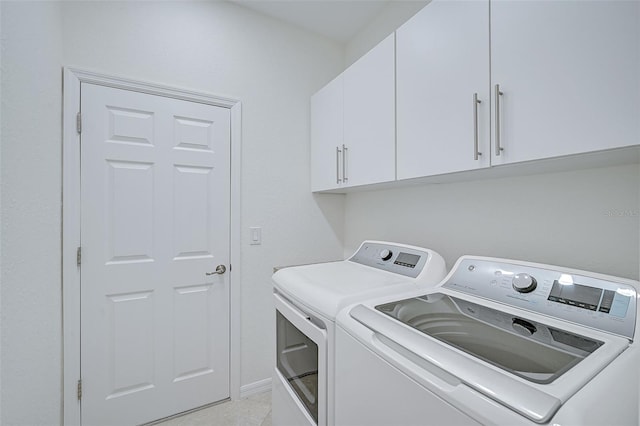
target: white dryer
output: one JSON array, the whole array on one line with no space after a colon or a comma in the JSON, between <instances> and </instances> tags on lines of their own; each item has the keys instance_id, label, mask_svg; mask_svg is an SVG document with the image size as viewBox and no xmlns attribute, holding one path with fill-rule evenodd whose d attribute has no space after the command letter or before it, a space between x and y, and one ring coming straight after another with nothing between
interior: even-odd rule
<instances>
[{"instance_id":1,"label":"white dryer","mask_svg":"<svg viewBox=\"0 0 640 426\"><path fill-rule=\"evenodd\" d=\"M445 263L441 256L430 249L380 241L365 241L350 259L342 261L293 267L282 269L274 274L274 300L276 311L276 364L273 375L272 412L273 425L279 426L327 425L333 423L334 324L337 313L349 304L376 296L399 293L421 287L423 291L441 281L446 274Z\"/></svg>"},{"instance_id":2,"label":"white dryer","mask_svg":"<svg viewBox=\"0 0 640 426\"><path fill-rule=\"evenodd\" d=\"M426 424L467 425L569 424L576 425L637 425L640 354L635 338L638 327L638 282L589 272L519 261L471 256L463 256L440 285L426 292L410 291L403 295L383 296L348 307L338 315L336 328L335 425L412 425Z\"/></svg>"}]
</instances>

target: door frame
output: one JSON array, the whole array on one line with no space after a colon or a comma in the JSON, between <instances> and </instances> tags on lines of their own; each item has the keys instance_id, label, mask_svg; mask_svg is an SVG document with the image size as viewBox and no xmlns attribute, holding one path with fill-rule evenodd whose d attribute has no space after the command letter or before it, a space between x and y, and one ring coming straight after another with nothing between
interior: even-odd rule
<instances>
[{"instance_id":1,"label":"door frame","mask_svg":"<svg viewBox=\"0 0 640 426\"><path fill-rule=\"evenodd\" d=\"M88 83L222 107L230 109L230 169L230 258L229 277L230 299L230 379L230 399L240 399L240 353L241 235L241 102L236 99L119 77L64 66L63 73L63 92L62 207L62 318L63 324L62 425L81 425L81 405L78 396L78 381L80 377L80 355L81 351L80 330L81 311L80 306L80 269L77 265L77 249L80 245L81 208L80 177L80 135L77 131L76 117L80 110L80 93L81 83Z\"/></svg>"}]
</instances>

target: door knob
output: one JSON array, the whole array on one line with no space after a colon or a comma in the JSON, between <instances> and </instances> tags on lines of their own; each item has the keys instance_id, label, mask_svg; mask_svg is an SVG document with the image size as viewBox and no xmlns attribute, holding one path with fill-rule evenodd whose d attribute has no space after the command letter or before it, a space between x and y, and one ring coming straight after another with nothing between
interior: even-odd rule
<instances>
[{"instance_id":1,"label":"door knob","mask_svg":"<svg viewBox=\"0 0 640 426\"><path fill-rule=\"evenodd\" d=\"M226 267L223 265L219 265L215 268L217 269L213 272L206 272L205 274L208 276L219 274L224 274L226 271Z\"/></svg>"}]
</instances>

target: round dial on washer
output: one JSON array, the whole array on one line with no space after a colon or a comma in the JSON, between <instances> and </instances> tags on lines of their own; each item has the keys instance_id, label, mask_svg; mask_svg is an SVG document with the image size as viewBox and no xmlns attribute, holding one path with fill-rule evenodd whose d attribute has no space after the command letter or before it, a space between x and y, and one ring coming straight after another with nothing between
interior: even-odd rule
<instances>
[{"instance_id":1,"label":"round dial on washer","mask_svg":"<svg viewBox=\"0 0 640 426\"><path fill-rule=\"evenodd\" d=\"M393 255L392 251L391 251L387 249L383 249L380 253L380 256L383 261L387 261L387 260L391 259L392 255Z\"/></svg>"},{"instance_id":2,"label":"round dial on washer","mask_svg":"<svg viewBox=\"0 0 640 426\"><path fill-rule=\"evenodd\" d=\"M518 292L523 293L528 293L532 291L536 288L537 284L535 278L525 273L519 273L514 276L512 281L512 285L514 289Z\"/></svg>"}]
</instances>

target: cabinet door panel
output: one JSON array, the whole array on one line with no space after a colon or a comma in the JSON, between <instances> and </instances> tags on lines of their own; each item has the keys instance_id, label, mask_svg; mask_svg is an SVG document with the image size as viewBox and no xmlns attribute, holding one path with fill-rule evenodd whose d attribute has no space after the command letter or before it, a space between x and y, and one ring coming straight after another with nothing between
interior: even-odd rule
<instances>
[{"instance_id":1,"label":"cabinet door panel","mask_svg":"<svg viewBox=\"0 0 640 426\"><path fill-rule=\"evenodd\" d=\"M640 18L640 1L504 1L498 0L491 3L491 41L492 85L499 84L503 94L500 98L500 140L504 150L499 157L492 155L492 163L497 164L538 159L640 144Z\"/></svg>"},{"instance_id":2,"label":"cabinet door panel","mask_svg":"<svg viewBox=\"0 0 640 426\"><path fill-rule=\"evenodd\" d=\"M337 164L338 159L336 155L336 147L342 147L343 139L343 83L342 76L339 76L311 97L311 183L312 191L318 191L339 188L342 176L338 174L341 165Z\"/></svg>"},{"instance_id":3,"label":"cabinet door panel","mask_svg":"<svg viewBox=\"0 0 640 426\"><path fill-rule=\"evenodd\" d=\"M344 143L347 148L346 159L346 186L352 186L391 181L395 180L395 77L394 54L394 36L393 33L344 72Z\"/></svg>"},{"instance_id":4,"label":"cabinet door panel","mask_svg":"<svg viewBox=\"0 0 640 426\"><path fill-rule=\"evenodd\" d=\"M410 20L397 30L397 135L398 179L426 176L485 167L489 165L490 121L489 77L489 1L456 1L436 0L429 4ZM473 93L478 93L478 147L482 155L474 160L474 118Z\"/></svg>"}]
</instances>

